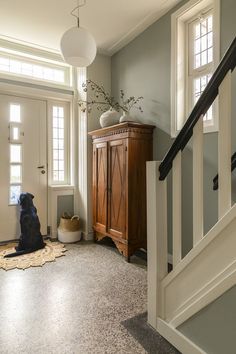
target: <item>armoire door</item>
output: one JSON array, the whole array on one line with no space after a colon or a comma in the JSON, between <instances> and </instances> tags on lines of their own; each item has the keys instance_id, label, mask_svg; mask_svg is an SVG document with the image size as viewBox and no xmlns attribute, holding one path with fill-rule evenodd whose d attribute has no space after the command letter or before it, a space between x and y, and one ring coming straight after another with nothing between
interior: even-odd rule
<instances>
[{"instance_id":1,"label":"armoire door","mask_svg":"<svg viewBox=\"0 0 236 354\"><path fill-rule=\"evenodd\" d=\"M108 143L108 184L108 233L114 236L121 238L126 238L126 139L121 139L123 140L112 141Z\"/></svg>"},{"instance_id":2,"label":"armoire door","mask_svg":"<svg viewBox=\"0 0 236 354\"><path fill-rule=\"evenodd\" d=\"M94 199L93 208L94 208L93 213L94 221L93 219L93 224L97 232L105 233L107 228L107 143L105 142L103 143L93 144L93 152L94 156L93 161L94 166L93 167L93 201Z\"/></svg>"}]
</instances>

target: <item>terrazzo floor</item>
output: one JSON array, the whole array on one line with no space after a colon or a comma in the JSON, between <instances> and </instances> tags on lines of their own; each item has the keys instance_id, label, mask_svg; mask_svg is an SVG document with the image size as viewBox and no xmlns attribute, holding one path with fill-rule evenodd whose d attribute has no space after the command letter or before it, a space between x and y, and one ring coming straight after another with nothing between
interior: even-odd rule
<instances>
[{"instance_id":1,"label":"terrazzo floor","mask_svg":"<svg viewBox=\"0 0 236 354\"><path fill-rule=\"evenodd\" d=\"M90 243L81 243L74 245L69 245L65 256L56 260L56 262L46 264L41 268L30 268L24 271L20 270L0 271L0 354L29 354L33 353L48 354L69 354L73 353L78 354L147 353L134 337L124 327L121 322L146 311L146 262L138 257L132 257L130 265L112 247Z\"/></svg>"}]
</instances>

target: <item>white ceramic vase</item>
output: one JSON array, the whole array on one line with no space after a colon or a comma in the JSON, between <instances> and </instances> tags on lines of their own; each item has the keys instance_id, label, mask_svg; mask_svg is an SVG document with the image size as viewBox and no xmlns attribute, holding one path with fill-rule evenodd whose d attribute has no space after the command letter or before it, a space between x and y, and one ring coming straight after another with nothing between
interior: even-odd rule
<instances>
[{"instance_id":1,"label":"white ceramic vase","mask_svg":"<svg viewBox=\"0 0 236 354\"><path fill-rule=\"evenodd\" d=\"M119 113L115 110L112 108L109 109L109 110L103 113L100 117L100 124L102 128L114 125L119 123L119 121L120 113Z\"/></svg>"},{"instance_id":2,"label":"white ceramic vase","mask_svg":"<svg viewBox=\"0 0 236 354\"><path fill-rule=\"evenodd\" d=\"M124 122L133 121L135 120L130 116L129 112L123 111L123 113L119 120L120 123Z\"/></svg>"}]
</instances>

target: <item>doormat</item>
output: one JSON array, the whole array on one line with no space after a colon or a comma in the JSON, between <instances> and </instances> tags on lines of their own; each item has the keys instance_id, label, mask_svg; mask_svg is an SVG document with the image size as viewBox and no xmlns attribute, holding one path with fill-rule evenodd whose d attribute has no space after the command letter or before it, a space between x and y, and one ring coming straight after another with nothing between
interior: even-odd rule
<instances>
[{"instance_id":1,"label":"doormat","mask_svg":"<svg viewBox=\"0 0 236 354\"><path fill-rule=\"evenodd\" d=\"M128 331L142 346L148 354L182 354L176 349L172 345L147 323L147 313L145 312L134 317L121 322L121 323Z\"/></svg>"},{"instance_id":2,"label":"doormat","mask_svg":"<svg viewBox=\"0 0 236 354\"><path fill-rule=\"evenodd\" d=\"M8 270L15 269L15 268L24 270L30 267L39 267L43 266L47 262L53 262L57 258L65 255L64 253L67 251L63 243L47 241L45 241L46 245L43 249L27 254L11 258L4 258L5 255L11 253L15 252L15 247L18 243L10 243L0 247L0 269Z\"/></svg>"}]
</instances>

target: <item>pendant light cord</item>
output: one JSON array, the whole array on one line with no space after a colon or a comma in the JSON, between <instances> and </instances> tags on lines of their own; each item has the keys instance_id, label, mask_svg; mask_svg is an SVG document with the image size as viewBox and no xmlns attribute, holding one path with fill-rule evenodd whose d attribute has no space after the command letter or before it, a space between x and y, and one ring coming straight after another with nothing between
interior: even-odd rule
<instances>
[{"instance_id":1,"label":"pendant light cord","mask_svg":"<svg viewBox=\"0 0 236 354\"><path fill-rule=\"evenodd\" d=\"M78 0L77 5L71 12L71 15L75 17L76 17L78 26L79 28L79 11L80 7L82 7L86 5L86 0L82 0L84 1L80 4L80 0ZM75 12L77 9L77 15Z\"/></svg>"}]
</instances>

